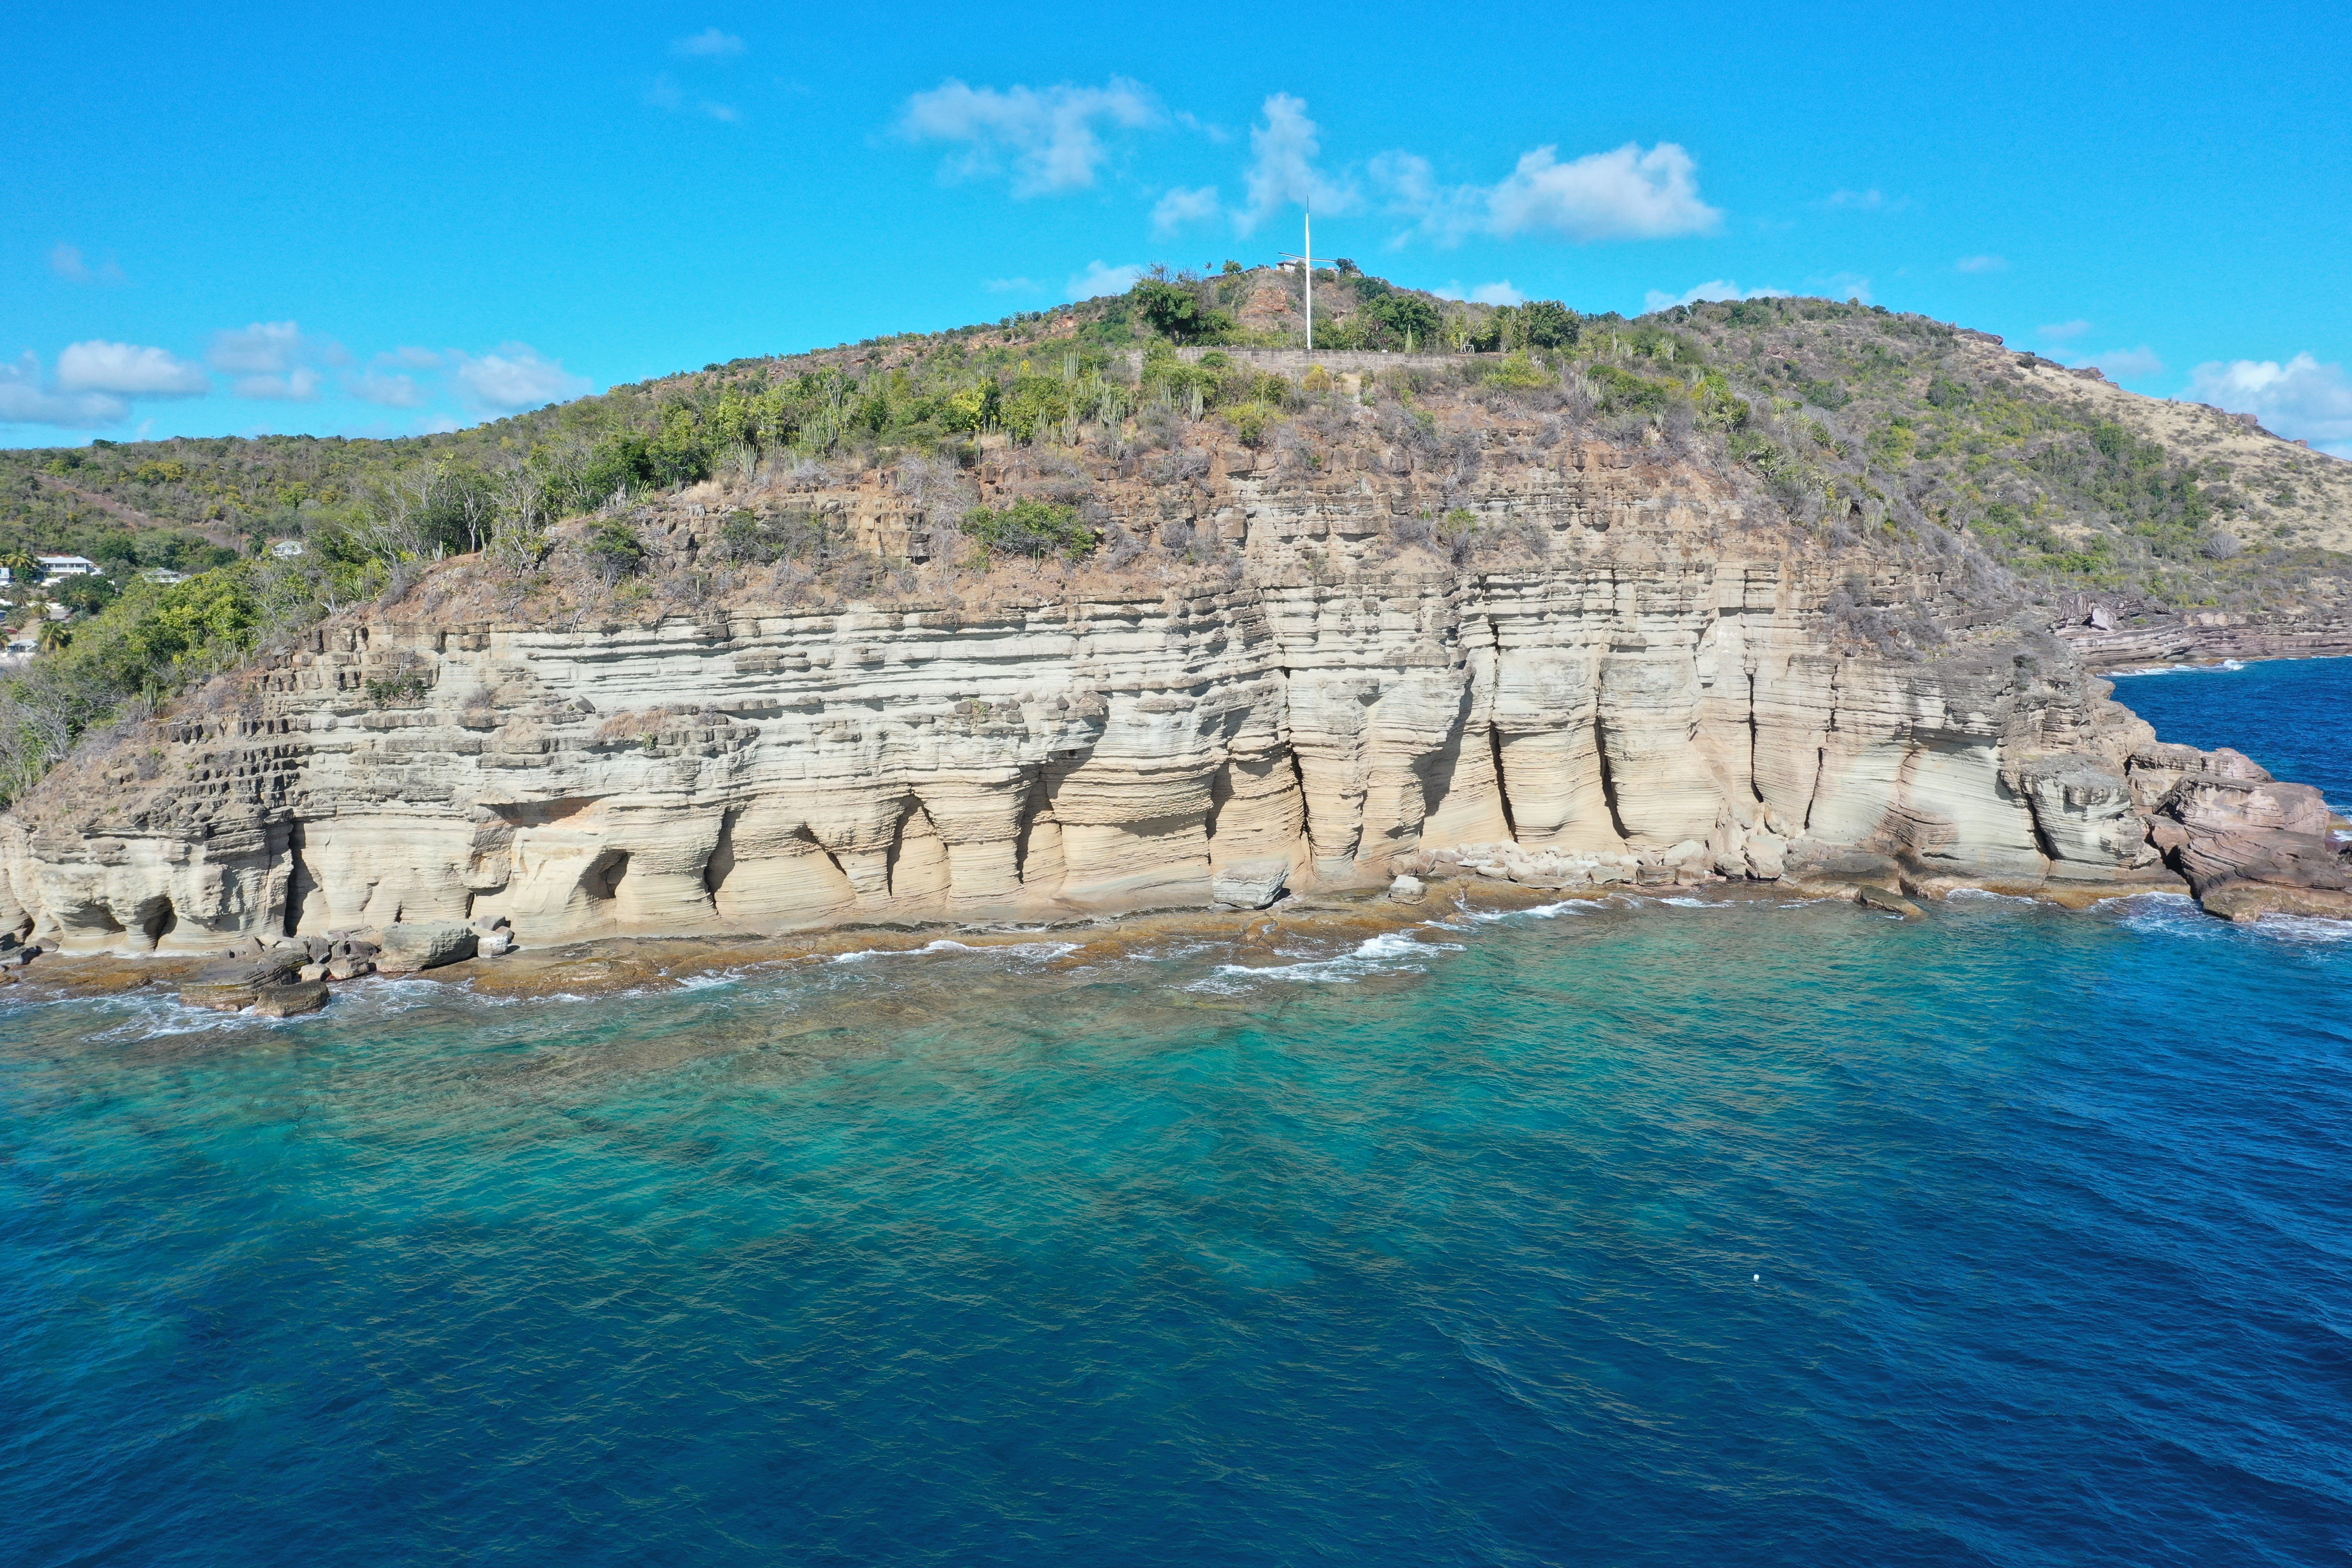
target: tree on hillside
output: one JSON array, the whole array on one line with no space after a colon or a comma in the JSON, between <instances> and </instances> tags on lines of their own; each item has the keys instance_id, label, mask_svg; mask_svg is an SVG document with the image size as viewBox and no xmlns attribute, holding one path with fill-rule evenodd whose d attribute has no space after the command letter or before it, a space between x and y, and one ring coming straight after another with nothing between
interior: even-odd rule
<instances>
[{"instance_id":1,"label":"tree on hillside","mask_svg":"<svg viewBox=\"0 0 2352 1568\"><path fill-rule=\"evenodd\" d=\"M1433 302L1420 294L1399 290L1384 292L1362 303L1361 313L1378 323L1399 346L1426 347L1432 343L1442 326L1442 318Z\"/></svg>"},{"instance_id":2,"label":"tree on hillside","mask_svg":"<svg viewBox=\"0 0 2352 1568\"><path fill-rule=\"evenodd\" d=\"M1580 319L1559 300L1534 300L1527 303L1519 312L1519 331L1524 342L1531 346L1555 348L1573 346L1579 339Z\"/></svg>"},{"instance_id":3,"label":"tree on hillside","mask_svg":"<svg viewBox=\"0 0 2352 1568\"><path fill-rule=\"evenodd\" d=\"M1231 322L1222 312L1212 310L1190 288L1160 279L1148 279L1139 281L1130 294L1136 309L1151 329L1176 342L1187 343L1211 340L1222 336Z\"/></svg>"}]
</instances>

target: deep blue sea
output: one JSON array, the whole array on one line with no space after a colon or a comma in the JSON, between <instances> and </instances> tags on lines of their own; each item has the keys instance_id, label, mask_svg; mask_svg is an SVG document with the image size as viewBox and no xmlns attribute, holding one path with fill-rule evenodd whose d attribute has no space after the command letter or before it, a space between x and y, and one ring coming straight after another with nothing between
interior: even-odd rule
<instances>
[{"instance_id":1,"label":"deep blue sea","mask_svg":"<svg viewBox=\"0 0 2352 1568\"><path fill-rule=\"evenodd\" d=\"M2233 928L2163 897L2075 914L1980 896L1908 924L1850 906L1697 900L1576 906L1314 947L1253 972L1208 942L1080 963L1054 942L784 965L660 995L499 1005L418 980L360 987L320 1017L275 1024L188 1014L158 998L0 1006L0 1561L11 1564L1480 1564L2343 1563L2352 1544L2352 941L2321 921ZM2279 664L2122 682L2162 728L2352 793L2352 664Z\"/></svg>"},{"instance_id":2,"label":"deep blue sea","mask_svg":"<svg viewBox=\"0 0 2352 1568\"><path fill-rule=\"evenodd\" d=\"M2340 814L2352 806L2352 659L2273 660L2246 666L2174 666L2116 679L2116 697L2156 726L2162 740L2209 748L2227 745L2242 751L2281 778L2318 786Z\"/></svg>"}]
</instances>

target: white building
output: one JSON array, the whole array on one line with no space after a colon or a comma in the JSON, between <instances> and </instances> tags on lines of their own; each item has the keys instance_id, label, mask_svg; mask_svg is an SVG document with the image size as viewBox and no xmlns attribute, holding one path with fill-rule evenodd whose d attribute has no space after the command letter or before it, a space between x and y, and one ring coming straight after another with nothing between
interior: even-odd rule
<instances>
[{"instance_id":1,"label":"white building","mask_svg":"<svg viewBox=\"0 0 2352 1568\"><path fill-rule=\"evenodd\" d=\"M186 581L186 574L158 567L145 570L141 574L144 580L156 584L168 585Z\"/></svg>"},{"instance_id":2,"label":"white building","mask_svg":"<svg viewBox=\"0 0 2352 1568\"><path fill-rule=\"evenodd\" d=\"M98 574L102 574L97 563L88 558L70 554L42 554L34 558L47 578L54 578Z\"/></svg>"}]
</instances>

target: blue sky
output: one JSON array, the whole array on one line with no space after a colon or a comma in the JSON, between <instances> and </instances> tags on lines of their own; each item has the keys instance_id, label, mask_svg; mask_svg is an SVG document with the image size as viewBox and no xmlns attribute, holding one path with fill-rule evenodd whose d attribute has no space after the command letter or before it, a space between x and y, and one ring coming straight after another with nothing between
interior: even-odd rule
<instances>
[{"instance_id":1,"label":"blue sky","mask_svg":"<svg viewBox=\"0 0 2352 1568\"><path fill-rule=\"evenodd\" d=\"M1433 7L789 7L746 5L16 8L0 198L0 445L265 431L391 435L445 427L707 362L992 318L1118 283L1137 265L1266 261L1298 244L1298 196L1316 195L1316 248L1402 282L1489 298L1556 297L1590 312L1734 290L1853 295L1988 330L2148 391L2251 409L2281 432L2352 453L2352 13L2336 5L1568 5L1453 16Z\"/></svg>"}]
</instances>

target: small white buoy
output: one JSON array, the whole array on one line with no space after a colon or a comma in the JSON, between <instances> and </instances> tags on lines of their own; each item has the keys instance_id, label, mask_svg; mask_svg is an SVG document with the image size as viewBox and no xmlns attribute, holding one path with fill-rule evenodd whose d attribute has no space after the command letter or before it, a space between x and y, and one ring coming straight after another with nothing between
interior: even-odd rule
<instances>
[{"instance_id":1,"label":"small white buoy","mask_svg":"<svg viewBox=\"0 0 2352 1568\"><path fill-rule=\"evenodd\" d=\"M1760 1282L1760 1273L1757 1273L1752 1276L1753 1282Z\"/></svg>"}]
</instances>

